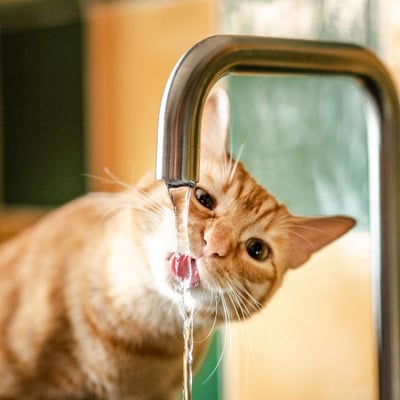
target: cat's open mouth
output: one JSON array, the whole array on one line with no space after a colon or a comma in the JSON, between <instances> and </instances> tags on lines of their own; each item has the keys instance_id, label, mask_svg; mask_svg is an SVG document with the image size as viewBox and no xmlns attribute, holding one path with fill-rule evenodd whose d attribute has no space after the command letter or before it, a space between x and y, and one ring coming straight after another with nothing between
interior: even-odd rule
<instances>
[{"instance_id":1,"label":"cat's open mouth","mask_svg":"<svg viewBox=\"0 0 400 400\"><path fill-rule=\"evenodd\" d=\"M167 261L169 269L174 278L182 282L189 281L191 287L197 287L200 283L200 277L199 272L197 266L196 259L193 258L186 254L174 253L170 253L167 258Z\"/></svg>"}]
</instances>

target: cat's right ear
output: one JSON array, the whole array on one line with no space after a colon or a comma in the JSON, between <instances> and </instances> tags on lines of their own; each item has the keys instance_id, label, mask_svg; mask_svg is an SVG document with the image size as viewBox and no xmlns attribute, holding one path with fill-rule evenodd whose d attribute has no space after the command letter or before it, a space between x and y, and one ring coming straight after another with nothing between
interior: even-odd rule
<instances>
[{"instance_id":1,"label":"cat's right ear","mask_svg":"<svg viewBox=\"0 0 400 400\"><path fill-rule=\"evenodd\" d=\"M203 110L201 129L201 157L215 158L219 159L225 156L227 152L227 145L229 129L230 105L228 96L225 90L221 86L216 86L210 93L206 100Z\"/></svg>"},{"instance_id":2,"label":"cat's right ear","mask_svg":"<svg viewBox=\"0 0 400 400\"><path fill-rule=\"evenodd\" d=\"M309 259L312 254L341 236L353 227L356 221L352 218L344 216L320 217L295 217L293 216L288 226L289 239L291 246L288 259L288 267L293 268L300 266Z\"/></svg>"}]
</instances>

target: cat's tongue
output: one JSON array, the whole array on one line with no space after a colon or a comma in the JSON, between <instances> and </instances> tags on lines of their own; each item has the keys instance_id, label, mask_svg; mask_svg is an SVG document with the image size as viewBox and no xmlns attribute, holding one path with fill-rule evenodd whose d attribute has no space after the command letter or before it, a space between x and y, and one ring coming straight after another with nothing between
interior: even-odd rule
<instances>
[{"instance_id":1,"label":"cat's tongue","mask_svg":"<svg viewBox=\"0 0 400 400\"><path fill-rule=\"evenodd\" d=\"M196 287L200 282L200 278L196 264L196 260L192 258L189 255L176 253L172 255L169 261L170 263L170 270L174 277L178 279L183 282L184 281L190 280L190 287Z\"/></svg>"}]
</instances>

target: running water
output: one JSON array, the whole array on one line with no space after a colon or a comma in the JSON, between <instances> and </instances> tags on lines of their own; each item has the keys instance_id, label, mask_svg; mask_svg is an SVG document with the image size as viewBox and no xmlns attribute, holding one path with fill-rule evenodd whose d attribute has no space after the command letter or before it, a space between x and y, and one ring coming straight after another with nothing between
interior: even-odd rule
<instances>
[{"instance_id":1,"label":"running water","mask_svg":"<svg viewBox=\"0 0 400 400\"><path fill-rule=\"evenodd\" d=\"M182 392L183 400L192 400L192 376L193 354L193 323L194 305L190 290L192 279L192 270L190 254L188 231L188 217L190 200L192 189L191 187L183 187L175 188L169 187L168 190L172 203L174 209L177 239L177 248L174 258L177 289L181 296L181 313L183 320L183 337L184 341L183 358L183 387ZM184 192L185 201L181 204L175 200L176 196L179 192Z\"/></svg>"}]
</instances>

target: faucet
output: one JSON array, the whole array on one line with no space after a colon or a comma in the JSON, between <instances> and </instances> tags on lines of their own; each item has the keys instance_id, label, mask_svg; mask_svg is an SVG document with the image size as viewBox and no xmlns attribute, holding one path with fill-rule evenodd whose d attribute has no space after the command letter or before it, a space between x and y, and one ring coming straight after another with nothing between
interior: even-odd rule
<instances>
[{"instance_id":1,"label":"faucet","mask_svg":"<svg viewBox=\"0 0 400 400\"><path fill-rule=\"evenodd\" d=\"M177 63L168 80L162 98L159 116L156 168L156 179L164 180L168 187L193 186L198 182L200 155L200 126L203 106L208 93L218 80L228 74L330 75L351 77L363 87L368 100L368 109L376 112L367 114L368 128L370 207L372 246L372 275L374 310L378 352L379 400L400 400L400 254L399 250L400 228L400 104L391 77L384 66L373 53L362 47L349 44L236 35L218 35L204 39L186 52ZM372 113L378 118L370 118Z\"/></svg>"}]
</instances>

